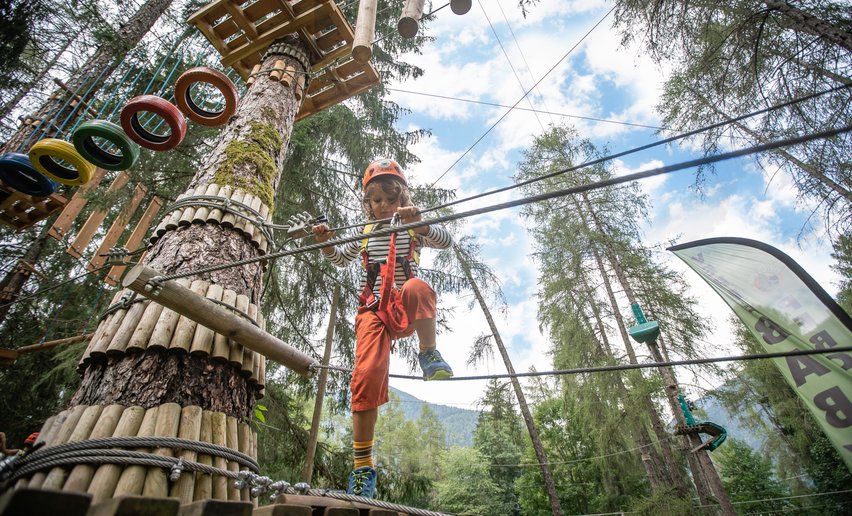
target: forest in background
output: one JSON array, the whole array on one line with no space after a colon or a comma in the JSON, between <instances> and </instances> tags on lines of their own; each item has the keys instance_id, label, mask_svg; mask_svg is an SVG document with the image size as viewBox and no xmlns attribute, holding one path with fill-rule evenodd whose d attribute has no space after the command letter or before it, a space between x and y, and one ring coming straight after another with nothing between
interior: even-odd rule
<instances>
[{"instance_id":1,"label":"forest in background","mask_svg":"<svg viewBox=\"0 0 852 516\"><path fill-rule=\"evenodd\" d=\"M428 408L409 423L393 402L384 410L377 429L380 499L439 511L484 514L549 514L554 511L529 425L536 427L562 511L571 515L629 510L641 514L694 514L699 503L688 474L688 448L659 425L670 420L660 373L649 371L573 375L525 383L521 402L513 382L492 380L485 393L471 447L447 447L445 430ZM652 57L676 66L659 111L665 126L680 133L766 106L844 85L848 86L759 122L723 127L694 139L706 153L718 152L728 137L758 143L852 120L849 6L842 2L803 1L795 6L841 35L833 38L791 18L774 2L691 2L617 2L617 23L627 39L643 36ZM685 359L707 355L702 339L708 329L681 277L658 262L638 226L652 203L630 184L529 205L524 212L544 246L533 255L540 272L539 321L550 341L553 369L614 364L635 344L622 336L631 310L620 293L630 288L665 329L669 354ZM733 438L711 455L727 492L740 514L845 514L852 505L852 476L799 399L769 361L752 361L726 366L693 366L699 373L742 380L718 398L731 410L743 414L766 441L760 454ZM400 130L395 124L404 109L386 99L384 84L299 122L295 126L275 203L278 224L301 212L322 213L341 225L360 220L360 169L375 156L392 155L405 167L419 160L409 150L426 132ZM154 3L133 2L126 10L104 0L14 0L2 6L3 36L0 41L2 140L15 134L19 116L30 113L54 88L51 78L73 79L99 49L119 62L131 50L122 44L120 29L132 13ZM1 309L0 346L14 348L91 332L112 295L97 275L83 275L83 264L65 252L68 243L48 239L34 264L40 273L29 278L16 302ZM818 205L814 218L834 244L836 268L844 279L836 299L847 312L852 311L852 243L850 239L849 134L758 156L793 177L801 198ZM336 271L316 253L279 259L268 269L262 306L271 334L319 358L333 281L347 292L356 290L358 270ZM14 445L67 405L80 382L76 367L86 342L21 356L11 367L0 369L0 428ZM265 476L294 481L302 471L314 394L313 383L269 363L262 420L254 420L260 438L259 459ZM553 125L526 152L516 179L528 196L613 176L607 163L536 182L530 180L605 154L568 125ZM201 40L179 45L186 17L204 1L161 2L157 28L133 49L140 84L167 85L166 68L186 69L204 49ZM219 131L191 124L185 141L168 154L145 151L130 176L170 203L183 191ZM468 236L423 273L439 293L470 293L499 317L502 284L479 256L477 242ZM347 376L331 375L312 485L340 489L351 466ZM423 71L398 59L428 43L428 26L417 38L402 40L394 30L402 1L379 13L376 30L386 35L373 57L382 78L416 77ZM0 273L7 281L24 255L43 234L42 224L20 233L0 227ZM353 366L355 296L342 296L335 331L335 354L341 367ZM129 188L108 194L101 188L93 192L79 224L92 209L108 209L106 227L132 195ZM470 354L472 363L500 353L499 334L483 335ZM421 205L432 206L454 199L454 191L417 187L414 194ZM653 449L671 487L653 483L640 449ZM742 353L761 352L753 337L734 320ZM101 84L101 92L132 91L133 86L111 75ZM415 343L403 340L397 351L414 365ZM341 6L353 23L357 4ZM623 284L616 270L643 282ZM708 168L697 172L696 183L708 182ZM521 0L517 7L535 10L535 1ZM448 225L459 234L463 221Z\"/></svg>"}]
</instances>

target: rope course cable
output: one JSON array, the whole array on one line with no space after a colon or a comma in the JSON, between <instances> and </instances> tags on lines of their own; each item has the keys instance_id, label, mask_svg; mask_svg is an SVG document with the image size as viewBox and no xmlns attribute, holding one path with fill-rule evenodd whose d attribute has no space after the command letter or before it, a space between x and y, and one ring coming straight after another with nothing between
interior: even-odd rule
<instances>
[{"instance_id":1,"label":"rope course cable","mask_svg":"<svg viewBox=\"0 0 852 516\"><path fill-rule=\"evenodd\" d=\"M694 136L708 131L794 105L831 93L852 87L852 83L849 83L794 99L752 112L666 138L648 144L605 156L518 183L440 205L422 210L422 214L435 211L465 202L500 193L581 169L609 161L632 154Z\"/></svg>"},{"instance_id":2,"label":"rope course cable","mask_svg":"<svg viewBox=\"0 0 852 516\"><path fill-rule=\"evenodd\" d=\"M606 14L581 37L579 41L574 44L532 87L528 90L496 121L466 150L430 185L430 189L448 173L481 141L525 98L534 89L567 57L608 17L614 11L617 6L613 6Z\"/></svg>"},{"instance_id":3,"label":"rope course cable","mask_svg":"<svg viewBox=\"0 0 852 516\"><path fill-rule=\"evenodd\" d=\"M671 361L584 367L545 371L534 371L522 373L510 373L486 375L458 376L443 380L441 382L483 380L548 376L555 376L628 370L656 368L738 361L742 361L797 356L830 354L852 352L852 346L846 346L822 349L795 350L791 351L728 356L690 359ZM351 373L351 369L334 366L325 366L318 364L312 364L311 369L318 369L323 368L336 371ZM422 376L389 374L389 377L402 379L423 380Z\"/></svg>"},{"instance_id":4,"label":"rope course cable","mask_svg":"<svg viewBox=\"0 0 852 516\"><path fill-rule=\"evenodd\" d=\"M534 195L497 204L387 228L377 229L370 233L374 237L384 236L397 232L403 232L420 227L451 221L560 197L575 194L655 176L674 172L707 164L715 163L742 156L794 145L816 139L827 138L852 131L852 124L842 127L808 134L797 137L765 143L724 153L655 168L643 171ZM335 238L322 243L309 244L295 249L280 251L264 255L196 269L160 277L164 281L207 273L316 250L350 242L363 240L362 234Z\"/></svg>"},{"instance_id":5,"label":"rope course cable","mask_svg":"<svg viewBox=\"0 0 852 516\"><path fill-rule=\"evenodd\" d=\"M556 112L551 111L518 107L513 107L517 111L525 111L570 118L635 127L659 130L664 130L664 127L607 119ZM416 95L475 104L494 107L513 108L509 105L450 96L388 87L387 90Z\"/></svg>"},{"instance_id":6,"label":"rope course cable","mask_svg":"<svg viewBox=\"0 0 852 516\"><path fill-rule=\"evenodd\" d=\"M112 266L110 263L86 272L54 285L40 289L33 293L16 299L0 305L0 308L4 308L15 303L31 299L39 296L47 292L51 291L64 285L78 280L88 275L96 273L108 267Z\"/></svg>"}]
</instances>

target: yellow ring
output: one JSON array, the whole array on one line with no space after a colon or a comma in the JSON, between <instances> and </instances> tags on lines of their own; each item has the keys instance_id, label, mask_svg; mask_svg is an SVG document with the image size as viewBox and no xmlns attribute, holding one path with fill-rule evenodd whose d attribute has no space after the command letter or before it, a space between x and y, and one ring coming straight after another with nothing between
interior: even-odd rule
<instances>
[{"instance_id":1,"label":"yellow ring","mask_svg":"<svg viewBox=\"0 0 852 516\"><path fill-rule=\"evenodd\" d=\"M65 185L78 186L87 183L92 177L96 169L95 165L85 160L70 142L52 138L47 138L39 141L30 149L28 155L33 166L41 173ZM69 168L58 163L57 158L71 165L74 168Z\"/></svg>"}]
</instances>

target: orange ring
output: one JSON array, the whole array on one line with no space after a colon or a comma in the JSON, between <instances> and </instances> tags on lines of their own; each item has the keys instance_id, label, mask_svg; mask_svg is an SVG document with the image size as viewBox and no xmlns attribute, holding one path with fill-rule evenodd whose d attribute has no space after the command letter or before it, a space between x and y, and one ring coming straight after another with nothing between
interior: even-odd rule
<instances>
[{"instance_id":1,"label":"orange ring","mask_svg":"<svg viewBox=\"0 0 852 516\"><path fill-rule=\"evenodd\" d=\"M225 124L236 112L239 100L239 95L233 82L223 73L208 67L198 67L187 70L175 82L175 100L178 107L183 113L193 121L204 126L216 127ZM190 92L191 86L198 82L208 83L217 89L223 96L226 104L222 110L215 112L208 111L198 106L192 98Z\"/></svg>"},{"instance_id":2,"label":"orange ring","mask_svg":"<svg viewBox=\"0 0 852 516\"><path fill-rule=\"evenodd\" d=\"M152 95L141 95L130 100L123 108L120 117L122 127L129 138L145 148L160 151L170 150L180 144L186 134L187 128L185 119L176 106L158 96ZM138 118L138 112L150 112L159 115L170 126L171 134L164 136L158 135L149 131L143 127Z\"/></svg>"}]
</instances>

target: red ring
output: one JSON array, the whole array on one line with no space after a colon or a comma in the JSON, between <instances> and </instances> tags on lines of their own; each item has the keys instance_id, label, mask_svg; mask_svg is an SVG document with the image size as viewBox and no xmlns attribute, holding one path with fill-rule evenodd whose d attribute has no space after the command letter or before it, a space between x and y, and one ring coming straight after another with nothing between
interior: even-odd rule
<instances>
[{"instance_id":1,"label":"red ring","mask_svg":"<svg viewBox=\"0 0 852 516\"><path fill-rule=\"evenodd\" d=\"M183 113L193 121L205 126L215 127L225 124L236 112L239 100L239 94L233 82L223 73L208 67L198 67L187 70L175 82L175 100L178 107ZM202 109L194 103L189 93L191 86L198 82L205 82L218 89L225 99L225 106L220 112L210 112Z\"/></svg>"},{"instance_id":2,"label":"red ring","mask_svg":"<svg viewBox=\"0 0 852 516\"><path fill-rule=\"evenodd\" d=\"M122 128L131 140L148 149L160 151L171 150L181 143L187 131L186 121L176 106L160 97L153 95L141 95L130 100L123 108L120 116ZM139 112L151 112L161 116L171 129L171 134L167 136L160 136L149 132L142 127L137 116Z\"/></svg>"}]
</instances>

